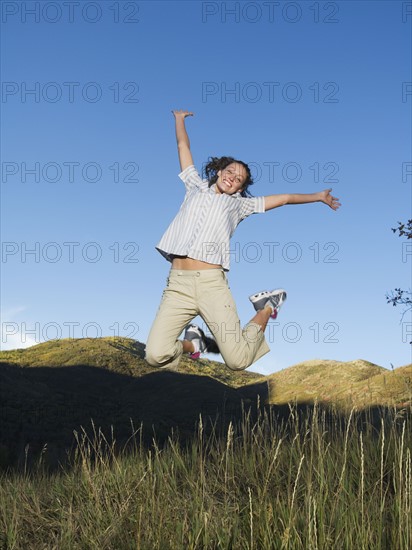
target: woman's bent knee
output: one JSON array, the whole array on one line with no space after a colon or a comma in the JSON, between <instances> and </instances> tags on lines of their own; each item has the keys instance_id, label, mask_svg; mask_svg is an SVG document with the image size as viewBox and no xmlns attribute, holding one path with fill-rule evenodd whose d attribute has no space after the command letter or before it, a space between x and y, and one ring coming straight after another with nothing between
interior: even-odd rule
<instances>
[{"instance_id":1,"label":"woman's bent knee","mask_svg":"<svg viewBox=\"0 0 412 550\"><path fill-rule=\"evenodd\" d=\"M174 349L169 351L161 350L154 348L151 346L146 346L145 355L145 359L147 363L151 366L156 367L162 367L167 365L179 359L182 352L178 350Z\"/></svg>"},{"instance_id":2,"label":"woman's bent knee","mask_svg":"<svg viewBox=\"0 0 412 550\"><path fill-rule=\"evenodd\" d=\"M147 363L151 366L156 367L160 367L167 363L167 361L171 359L171 355L169 353L168 355L156 353L155 351L146 348L145 359Z\"/></svg>"},{"instance_id":3,"label":"woman's bent knee","mask_svg":"<svg viewBox=\"0 0 412 550\"><path fill-rule=\"evenodd\" d=\"M235 371L244 370L248 368L253 362L254 361L248 361L245 359L224 359L225 361L226 366L231 370Z\"/></svg>"}]
</instances>

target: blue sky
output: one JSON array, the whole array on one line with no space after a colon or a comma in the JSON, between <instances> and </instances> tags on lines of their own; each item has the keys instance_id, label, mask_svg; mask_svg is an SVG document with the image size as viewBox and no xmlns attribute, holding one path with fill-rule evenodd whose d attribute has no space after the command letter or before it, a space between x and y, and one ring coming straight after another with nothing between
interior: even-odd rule
<instances>
[{"instance_id":1,"label":"blue sky","mask_svg":"<svg viewBox=\"0 0 412 550\"><path fill-rule=\"evenodd\" d=\"M410 312L401 319L402 310L386 304L385 294L396 287L411 288L412 245L392 233L391 228L411 217L411 113L412 95L411 38L412 2L382 1L302 2L113 2L95 2L2 2L1 70L2 74L1 132L2 350L24 347L54 338L119 335L146 341L170 266L154 248L183 201L184 189L180 179L172 109L191 109L196 115L186 121L195 164L200 171L209 156L231 155L250 163L256 180L251 192L256 196L290 192L308 193L331 187L343 204L338 213L321 204L287 206L249 218L240 224L231 241L230 284L243 324L254 315L247 296L259 290L284 287L289 297L276 323L270 324L267 334L271 352L250 368L266 374L306 360L319 358L346 361L362 358L388 368L411 362L412 325Z\"/></svg>"}]
</instances>

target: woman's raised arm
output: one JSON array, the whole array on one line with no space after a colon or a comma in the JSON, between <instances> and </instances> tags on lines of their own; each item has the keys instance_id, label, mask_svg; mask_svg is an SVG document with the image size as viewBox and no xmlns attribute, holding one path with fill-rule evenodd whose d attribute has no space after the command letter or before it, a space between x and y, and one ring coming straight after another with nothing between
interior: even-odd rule
<instances>
[{"instance_id":1,"label":"woman's raised arm","mask_svg":"<svg viewBox=\"0 0 412 550\"><path fill-rule=\"evenodd\" d=\"M186 131L184 118L187 116L193 116L192 112L181 110L172 110L175 117L175 122L176 136L178 151L180 165L181 171L185 170L189 166L194 164L193 161L190 149L190 144L188 135Z\"/></svg>"},{"instance_id":2,"label":"woman's raised arm","mask_svg":"<svg viewBox=\"0 0 412 550\"><path fill-rule=\"evenodd\" d=\"M321 202L327 205L334 210L337 210L341 205L338 198L331 195L332 188L330 188L320 192L309 194L289 194L269 195L264 197L265 201L265 211L288 204L303 204L315 202Z\"/></svg>"}]
</instances>

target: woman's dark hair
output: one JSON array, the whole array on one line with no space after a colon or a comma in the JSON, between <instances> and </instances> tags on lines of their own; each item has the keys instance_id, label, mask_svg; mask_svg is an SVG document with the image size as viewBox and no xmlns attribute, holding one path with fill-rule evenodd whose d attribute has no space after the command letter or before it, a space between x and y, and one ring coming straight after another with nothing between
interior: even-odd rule
<instances>
[{"instance_id":1,"label":"woman's dark hair","mask_svg":"<svg viewBox=\"0 0 412 550\"><path fill-rule=\"evenodd\" d=\"M209 187L216 183L218 176L217 174L219 170L223 170L225 168L229 165L235 162L241 164L245 168L247 175L246 180L243 185L241 193L241 197L250 197L252 196L248 189L254 183L249 166L245 163L243 161L237 160L231 157L223 156L225 157L209 157L209 161L204 168L204 173L209 182Z\"/></svg>"}]
</instances>

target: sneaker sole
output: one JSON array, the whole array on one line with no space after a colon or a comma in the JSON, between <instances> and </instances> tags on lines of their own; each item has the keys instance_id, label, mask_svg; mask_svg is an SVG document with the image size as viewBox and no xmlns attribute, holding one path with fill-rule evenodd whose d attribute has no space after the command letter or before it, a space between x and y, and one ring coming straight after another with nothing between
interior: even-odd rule
<instances>
[{"instance_id":1,"label":"sneaker sole","mask_svg":"<svg viewBox=\"0 0 412 550\"><path fill-rule=\"evenodd\" d=\"M286 300L287 294L286 290L282 289L276 289L269 292L270 291L262 291L250 296L249 295L249 300L253 303L257 301L262 298L267 297L269 293L269 295L273 295L274 293L278 294L281 293L285 294L285 298L281 300L283 301L282 302Z\"/></svg>"}]
</instances>

